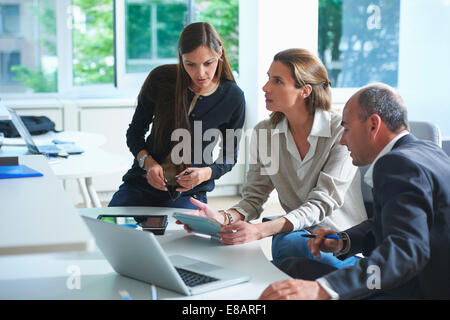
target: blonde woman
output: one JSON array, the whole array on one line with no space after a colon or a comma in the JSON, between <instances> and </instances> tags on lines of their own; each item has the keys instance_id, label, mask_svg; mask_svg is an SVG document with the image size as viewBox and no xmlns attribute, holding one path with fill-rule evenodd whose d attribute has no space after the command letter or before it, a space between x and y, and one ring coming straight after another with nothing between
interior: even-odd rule
<instances>
[{"instance_id":1,"label":"blonde woman","mask_svg":"<svg viewBox=\"0 0 450 320\"><path fill-rule=\"evenodd\" d=\"M341 125L341 115L331 111L331 91L326 69L318 58L305 49L289 49L276 54L268 72L268 80L262 89L265 93L266 108L272 112L270 118L259 123L255 127L256 138L250 145L258 147L254 163L250 164L246 182L243 189L243 199L230 209L217 212L204 204L191 198L192 203L200 208L191 214L213 217L225 225L223 231L233 230L233 233L220 233L221 241L226 244L238 244L273 236L272 253L275 264L291 256L316 259L307 246L308 238L302 237L320 226L339 231L345 230L367 219L360 187L360 176L357 167L353 166L351 156L345 147L339 144L343 129ZM286 214L272 221L260 223L249 223L253 220L259 218L263 210L263 206L273 189L277 190L280 203ZM259 146L266 144L266 150L271 150L276 135L278 143L279 168L274 172L268 169L268 164L264 162ZM338 268L353 264L358 260L355 256L342 261L332 255L323 253L320 260ZM264 136L257 133L266 130Z\"/></svg>"}]
</instances>

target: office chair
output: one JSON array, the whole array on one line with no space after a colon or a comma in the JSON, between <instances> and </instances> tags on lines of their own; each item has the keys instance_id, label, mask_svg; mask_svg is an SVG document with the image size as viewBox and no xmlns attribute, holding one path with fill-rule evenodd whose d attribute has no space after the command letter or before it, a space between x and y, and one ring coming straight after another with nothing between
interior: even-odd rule
<instances>
[{"instance_id":1,"label":"office chair","mask_svg":"<svg viewBox=\"0 0 450 320\"><path fill-rule=\"evenodd\" d=\"M410 121L409 124L410 129L410 133L414 135L418 139L430 141L442 147L442 139L440 130L438 126L430 122L422 121ZM364 175L370 166L370 165L360 167L361 181L361 189L364 203L366 208L367 215L370 219L373 213L373 200L372 191L371 187L364 182Z\"/></svg>"},{"instance_id":2,"label":"office chair","mask_svg":"<svg viewBox=\"0 0 450 320\"><path fill-rule=\"evenodd\" d=\"M443 139L442 142L442 148L447 155L450 156L450 139L446 138L448 139Z\"/></svg>"}]
</instances>

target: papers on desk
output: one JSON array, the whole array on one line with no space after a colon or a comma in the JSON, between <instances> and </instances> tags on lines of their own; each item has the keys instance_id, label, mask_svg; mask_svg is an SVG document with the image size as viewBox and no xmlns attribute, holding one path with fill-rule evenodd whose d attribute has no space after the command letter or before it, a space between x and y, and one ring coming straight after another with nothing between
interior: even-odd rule
<instances>
[{"instance_id":1,"label":"papers on desk","mask_svg":"<svg viewBox=\"0 0 450 320\"><path fill-rule=\"evenodd\" d=\"M18 178L29 177L36 177L43 176L43 174L27 166L18 164L18 157L0 157L0 179Z\"/></svg>"}]
</instances>

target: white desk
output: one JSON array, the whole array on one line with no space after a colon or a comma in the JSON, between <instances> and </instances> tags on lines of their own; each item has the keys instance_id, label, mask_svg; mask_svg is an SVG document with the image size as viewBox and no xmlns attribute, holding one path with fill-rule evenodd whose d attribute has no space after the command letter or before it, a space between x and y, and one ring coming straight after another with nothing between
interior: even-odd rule
<instances>
[{"instance_id":1,"label":"white desk","mask_svg":"<svg viewBox=\"0 0 450 320\"><path fill-rule=\"evenodd\" d=\"M34 255L11 257L0 257L0 299L121 299L118 290L127 290L133 299L150 299L150 285L146 283L118 275L112 268L99 251L83 253ZM223 265L238 269L250 274L252 278L249 282L199 295L187 297L166 289L158 288L158 299L203 299L224 300L257 299L265 288L272 282L290 278L268 261L261 249L259 241L233 246L224 245L217 241L187 233L181 225L176 225L170 217L168 228L164 236L156 236L168 255L181 254L215 264ZM78 211L86 216L97 217L99 213L113 214L167 214L171 217L172 212L184 210L165 208L103 208L83 209ZM67 289L67 283L70 279L70 270L79 270L81 275L80 282L80 289Z\"/></svg>"},{"instance_id":2,"label":"white desk","mask_svg":"<svg viewBox=\"0 0 450 320\"><path fill-rule=\"evenodd\" d=\"M87 228L71 203L67 195L49 167L45 158L40 155L19 156L19 164L23 164L42 173L42 177L8 179L0 179L0 255L11 254L19 254L39 252L86 250L92 243L92 238ZM0 273L4 271L0 262Z\"/></svg>"},{"instance_id":3,"label":"white desk","mask_svg":"<svg viewBox=\"0 0 450 320\"><path fill-rule=\"evenodd\" d=\"M32 137L37 145L51 144L52 139L58 139L64 141L73 141L85 150L84 154L70 156L66 159L51 159L49 162L50 166L57 177L62 180L69 179L77 179L86 207L92 207L91 203L96 207L102 207L94 187L92 177L120 172L125 172L130 166L130 162L128 158L122 155L113 154L103 150L99 147L107 141L103 135L83 132L62 132L58 133L50 132L45 134ZM4 142L5 146L0 149L0 156L26 154L27 150L25 146L8 146L7 144L25 145L22 138L5 138Z\"/></svg>"}]
</instances>

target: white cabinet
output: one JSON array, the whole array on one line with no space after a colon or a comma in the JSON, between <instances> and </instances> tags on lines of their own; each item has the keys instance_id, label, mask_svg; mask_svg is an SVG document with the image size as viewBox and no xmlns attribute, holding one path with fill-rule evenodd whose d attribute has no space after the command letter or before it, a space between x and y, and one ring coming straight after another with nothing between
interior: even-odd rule
<instances>
[{"instance_id":1,"label":"white cabinet","mask_svg":"<svg viewBox=\"0 0 450 320\"><path fill-rule=\"evenodd\" d=\"M104 107L100 108L90 107L83 107L79 109L80 115L80 131L103 134L106 138L106 142L102 147L105 151L129 157L130 169L133 162L133 157L126 144L126 131L134 113L134 106L123 106L110 108ZM101 200L106 201L105 197L111 197L114 191L116 191L122 182L122 177L126 171L105 176L94 177L93 180ZM102 193L110 192L102 196Z\"/></svg>"}]
</instances>

